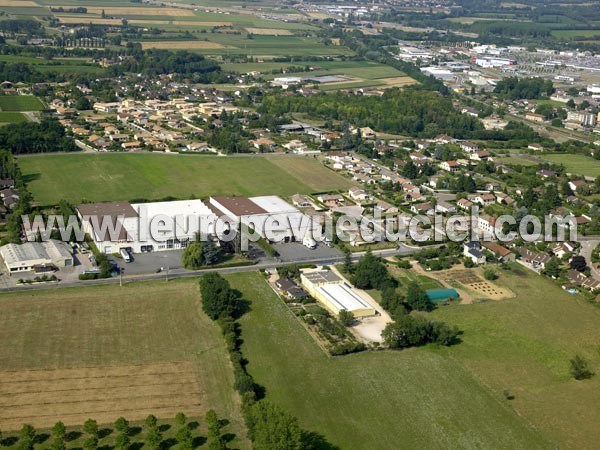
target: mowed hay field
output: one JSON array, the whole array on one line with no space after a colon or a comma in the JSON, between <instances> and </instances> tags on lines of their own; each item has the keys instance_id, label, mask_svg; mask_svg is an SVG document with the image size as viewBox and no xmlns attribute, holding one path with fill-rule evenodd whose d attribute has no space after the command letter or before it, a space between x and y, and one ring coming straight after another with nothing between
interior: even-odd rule
<instances>
[{"instance_id":1,"label":"mowed hay field","mask_svg":"<svg viewBox=\"0 0 600 450\"><path fill-rule=\"evenodd\" d=\"M198 282L194 279L165 282L133 283L120 287L115 285L3 294L0 298L0 334L3 344L0 348L0 427L3 431L18 429L25 422L40 428L49 427L60 419L68 425L81 425L89 416L102 423L111 423L121 415L132 421L141 420L151 413L160 418L171 419L181 410L191 417L201 417L212 407L231 422L231 431L238 436L238 444L245 448L243 429L239 411L239 400L234 390L231 366L219 328L200 311Z\"/></svg>"},{"instance_id":2,"label":"mowed hay field","mask_svg":"<svg viewBox=\"0 0 600 450\"><path fill-rule=\"evenodd\" d=\"M178 198L205 197L213 195L242 195L246 196L271 195L291 196L296 193L320 192L336 188L345 189L351 184L348 180L324 167L319 161L313 158L288 156L280 163L265 157L225 157L193 155L142 154L70 154L66 155L44 155L19 158L19 164L36 202L43 205L53 205L64 199L76 204L86 200L95 202L100 201L130 200L142 198L156 200L170 196Z\"/></svg>"},{"instance_id":3,"label":"mowed hay field","mask_svg":"<svg viewBox=\"0 0 600 450\"><path fill-rule=\"evenodd\" d=\"M399 352L387 351L370 352L332 358L325 355L286 306L279 300L260 275L248 273L227 276L233 287L240 290L251 301L250 310L242 319L243 354L249 361L248 369L258 383L266 388L267 397L298 417L302 426L326 436L330 443L344 449L412 450L417 449L545 449L554 448L549 442L513 411L510 404L500 398L501 394L490 389L452 355L455 349L418 348Z\"/></svg>"}]
</instances>

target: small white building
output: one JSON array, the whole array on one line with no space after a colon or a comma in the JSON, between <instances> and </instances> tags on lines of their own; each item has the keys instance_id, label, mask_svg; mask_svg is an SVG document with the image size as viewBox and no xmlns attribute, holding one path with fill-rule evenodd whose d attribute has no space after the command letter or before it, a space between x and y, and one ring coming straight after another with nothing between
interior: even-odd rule
<instances>
[{"instance_id":1,"label":"small white building","mask_svg":"<svg viewBox=\"0 0 600 450\"><path fill-rule=\"evenodd\" d=\"M68 244L60 241L51 239L45 242L28 242L21 244L8 244L0 247L0 254L7 269L10 274L15 273L31 271L44 271L48 268L54 268L69 267L73 266L73 259L72 250Z\"/></svg>"}]
</instances>

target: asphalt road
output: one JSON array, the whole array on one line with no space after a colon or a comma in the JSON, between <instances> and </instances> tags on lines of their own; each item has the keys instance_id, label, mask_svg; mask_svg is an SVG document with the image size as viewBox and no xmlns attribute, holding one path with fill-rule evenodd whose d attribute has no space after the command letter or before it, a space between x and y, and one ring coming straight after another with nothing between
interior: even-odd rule
<instances>
[{"instance_id":1,"label":"asphalt road","mask_svg":"<svg viewBox=\"0 0 600 450\"><path fill-rule=\"evenodd\" d=\"M133 282L163 280L167 281L174 279L196 277L208 272L217 272L221 274L226 274L257 271L261 269L271 269L296 263L303 264L332 265L344 261L344 255L323 258L305 259L298 261L263 260L252 266L244 266L221 268L215 268L192 271L180 268L158 273L153 273L134 275L126 275L121 278L117 277L105 279L83 281L61 282L53 284L48 284L29 285L0 289L0 292L10 292L36 290L51 289L97 285L104 285ZM412 247L401 243L398 248L374 251L373 254L382 257L410 255L419 251L421 247ZM356 261L366 253L364 252L359 252L352 255L352 259Z\"/></svg>"}]
</instances>

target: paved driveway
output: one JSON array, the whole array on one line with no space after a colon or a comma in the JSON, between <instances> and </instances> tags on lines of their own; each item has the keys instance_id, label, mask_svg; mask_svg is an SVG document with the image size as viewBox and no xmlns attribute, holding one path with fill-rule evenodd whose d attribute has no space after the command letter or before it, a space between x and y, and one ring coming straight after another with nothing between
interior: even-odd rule
<instances>
[{"instance_id":1,"label":"paved driveway","mask_svg":"<svg viewBox=\"0 0 600 450\"><path fill-rule=\"evenodd\" d=\"M309 249L300 243L296 242L294 243L286 243L274 244L273 246L280 255L279 259L283 262L300 262L310 260L319 259L334 258L342 256L342 253L337 249L328 247L322 243L318 243L316 249Z\"/></svg>"},{"instance_id":2,"label":"paved driveway","mask_svg":"<svg viewBox=\"0 0 600 450\"><path fill-rule=\"evenodd\" d=\"M182 258L183 250L170 250L166 251L160 251L148 253L137 253L133 255L133 261L127 264L123 259L113 258L119 266L125 269L124 274L147 274L156 272L161 266L165 271L168 266L170 270L175 269L182 268Z\"/></svg>"}]
</instances>

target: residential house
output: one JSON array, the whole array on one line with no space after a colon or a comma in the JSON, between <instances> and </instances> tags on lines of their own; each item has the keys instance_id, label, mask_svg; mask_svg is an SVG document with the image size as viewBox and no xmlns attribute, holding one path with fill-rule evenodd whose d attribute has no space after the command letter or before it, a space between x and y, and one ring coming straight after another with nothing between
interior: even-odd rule
<instances>
[{"instance_id":1,"label":"residential house","mask_svg":"<svg viewBox=\"0 0 600 450\"><path fill-rule=\"evenodd\" d=\"M577 192L577 190L582 188L583 186L587 186L587 182L584 180L572 180L574 181L569 181L568 185L572 191Z\"/></svg>"},{"instance_id":2,"label":"residential house","mask_svg":"<svg viewBox=\"0 0 600 450\"><path fill-rule=\"evenodd\" d=\"M98 147L103 148L107 146L108 146L108 144L104 138L94 134L88 138L89 143L95 147Z\"/></svg>"},{"instance_id":3,"label":"residential house","mask_svg":"<svg viewBox=\"0 0 600 450\"><path fill-rule=\"evenodd\" d=\"M509 262L514 262L516 258L515 254L505 247L501 245L494 242L486 241L481 245L487 250L491 252L498 261L502 263Z\"/></svg>"},{"instance_id":4,"label":"residential house","mask_svg":"<svg viewBox=\"0 0 600 450\"><path fill-rule=\"evenodd\" d=\"M518 251L521 257L520 261L530 267L534 270L539 271L544 269L546 264L550 261L551 257L546 254L535 252L526 248L519 248Z\"/></svg>"},{"instance_id":5,"label":"residential house","mask_svg":"<svg viewBox=\"0 0 600 450\"><path fill-rule=\"evenodd\" d=\"M269 152L275 149L277 145L272 139L266 138L259 138L257 139L248 141L254 146L255 149L261 150L262 148L266 148Z\"/></svg>"},{"instance_id":6,"label":"residential house","mask_svg":"<svg viewBox=\"0 0 600 450\"><path fill-rule=\"evenodd\" d=\"M481 194L476 194L473 198L474 202L479 204L482 206L488 206L496 202L496 197L494 194L490 193L479 193Z\"/></svg>"},{"instance_id":7,"label":"residential house","mask_svg":"<svg viewBox=\"0 0 600 450\"><path fill-rule=\"evenodd\" d=\"M552 252L557 258L561 259L567 254L572 253L576 249L575 245L571 242L567 241L563 242L559 242L553 249Z\"/></svg>"},{"instance_id":8,"label":"residential house","mask_svg":"<svg viewBox=\"0 0 600 450\"><path fill-rule=\"evenodd\" d=\"M545 148L541 145L536 143L532 144L529 144L527 148L531 150L538 151L543 151L544 149Z\"/></svg>"},{"instance_id":9,"label":"residential house","mask_svg":"<svg viewBox=\"0 0 600 450\"><path fill-rule=\"evenodd\" d=\"M470 155L470 159L476 161L486 161L490 159L491 157L491 153L487 150L482 150L473 153Z\"/></svg>"},{"instance_id":10,"label":"residential house","mask_svg":"<svg viewBox=\"0 0 600 450\"><path fill-rule=\"evenodd\" d=\"M436 213L432 204L428 202L425 203L420 203L411 205L411 210L414 214L418 214L433 215Z\"/></svg>"},{"instance_id":11,"label":"residential house","mask_svg":"<svg viewBox=\"0 0 600 450\"><path fill-rule=\"evenodd\" d=\"M473 153L478 151L480 147L476 144L472 142L468 141L462 141L459 145L462 150L468 153Z\"/></svg>"},{"instance_id":12,"label":"residential house","mask_svg":"<svg viewBox=\"0 0 600 450\"><path fill-rule=\"evenodd\" d=\"M470 259L473 263L478 264L482 264L486 262L486 257L482 251L481 243L474 241L472 242L467 242L463 244L463 254L465 257Z\"/></svg>"},{"instance_id":13,"label":"residential house","mask_svg":"<svg viewBox=\"0 0 600 450\"><path fill-rule=\"evenodd\" d=\"M338 206L342 204L344 204L345 201L343 196L338 194L322 194L317 197L319 201L329 208Z\"/></svg>"},{"instance_id":14,"label":"residential house","mask_svg":"<svg viewBox=\"0 0 600 450\"><path fill-rule=\"evenodd\" d=\"M394 205L391 204L382 200L378 200L375 205L374 209L379 211L383 214L396 214L399 212L399 208Z\"/></svg>"},{"instance_id":15,"label":"residential house","mask_svg":"<svg viewBox=\"0 0 600 450\"><path fill-rule=\"evenodd\" d=\"M526 119L529 120L540 123L544 122L546 120L544 115L530 112L527 112L525 116Z\"/></svg>"},{"instance_id":16,"label":"residential house","mask_svg":"<svg viewBox=\"0 0 600 450\"><path fill-rule=\"evenodd\" d=\"M305 195L300 194L296 194L291 197L292 202L294 206L302 208L311 207L312 203L309 197Z\"/></svg>"},{"instance_id":17,"label":"residential house","mask_svg":"<svg viewBox=\"0 0 600 450\"><path fill-rule=\"evenodd\" d=\"M279 278L275 283L277 287L283 295L287 298L291 300L301 300L307 297L308 295L304 289L288 278Z\"/></svg>"},{"instance_id":18,"label":"residential house","mask_svg":"<svg viewBox=\"0 0 600 450\"><path fill-rule=\"evenodd\" d=\"M456 142L456 139L455 139L450 136L446 134L442 135L440 135L436 137L434 141L435 141L436 144L448 144Z\"/></svg>"},{"instance_id":19,"label":"residential house","mask_svg":"<svg viewBox=\"0 0 600 450\"><path fill-rule=\"evenodd\" d=\"M536 173L537 175L543 178L547 179L555 177L559 174L555 171L543 169L536 171Z\"/></svg>"},{"instance_id":20,"label":"residential house","mask_svg":"<svg viewBox=\"0 0 600 450\"><path fill-rule=\"evenodd\" d=\"M452 161L445 161L441 163L439 165L441 169L452 173L459 172L460 168L459 164L454 160L450 160Z\"/></svg>"},{"instance_id":21,"label":"residential house","mask_svg":"<svg viewBox=\"0 0 600 450\"><path fill-rule=\"evenodd\" d=\"M456 206L448 202L441 200L439 200L436 205L435 207L435 211L441 213L455 213L457 210Z\"/></svg>"},{"instance_id":22,"label":"residential house","mask_svg":"<svg viewBox=\"0 0 600 450\"><path fill-rule=\"evenodd\" d=\"M477 227L479 234L486 234L490 235L495 234L496 217L485 214L483 214L478 217L477 222Z\"/></svg>"},{"instance_id":23,"label":"residential house","mask_svg":"<svg viewBox=\"0 0 600 450\"><path fill-rule=\"evenodd\" d=\"M467 199L463 198L457 201L457 207L464 210L470 210L474 204L473 202Z\"/></svg>"},{"instance_id":24,"label":"residential house","mask_svg":"<svg viewBox=\"0 0 600 450\"><path fill-rule=\"evenodd\" d=\"M370 199L370 197L368 193L364 190L357 187L351 187L349 190L349 195L353 200L360 201L366 201Z\"/></svg>"}]
</instances>

